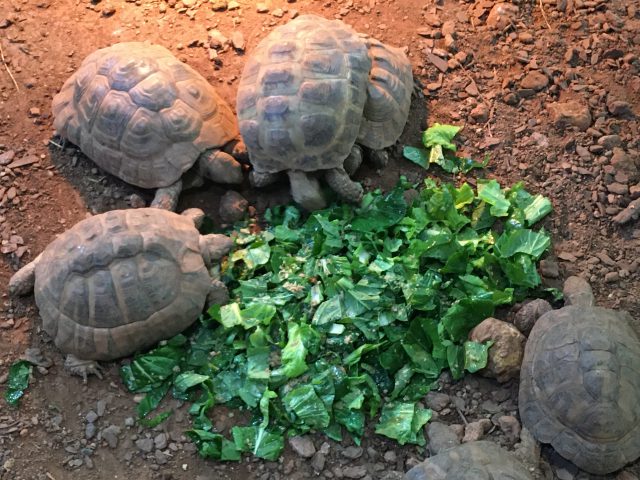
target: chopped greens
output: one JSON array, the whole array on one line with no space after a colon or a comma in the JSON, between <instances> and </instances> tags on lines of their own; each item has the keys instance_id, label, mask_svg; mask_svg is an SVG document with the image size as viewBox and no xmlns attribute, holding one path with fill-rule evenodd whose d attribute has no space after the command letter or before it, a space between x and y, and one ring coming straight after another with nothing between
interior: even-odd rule
<instances>
[{"instance_id":1,"label":"chopped greens","mask_svg":"<svg viewBox=\"0 0 640 480\"><path fill-rule=\"evenodd\" d=\"M547 233L530 228L552 209L548 199L527 193L521 183L505 190L495 181L479 181L477 192L466 183L458 187L427 180L416 198L407 205L404 192L413 186L403 182L389 193L368 192L360 207L337 205L304 218L294 206L268 211L269 228L259 233L237 230L236 250L222 266L222 276L233 295L229 305L212 307L188 333L169 340L121 369L122 378L130 391L147 393L137 410L142 423L154 424L172 413L164 412L152 419L146 418L170 390L174 397L190 402L193 427L188 433L202 456L220 460L239 460L242 452L273 461L281 455L285 436L317 430L338 441L349 433L359 445L368 419L375 422L375 431L401 443L425 444L423 429L432 413L417 403L434 385L443 369L449 369L455 379L486 366L489 344L468 341L469 330L494 313L496 307L521 299L541 284L535 264L551 244ZM247 410L254 416L248 425L237 425L228 432L216 432L208 414L217 403ZM452 128L424 135L434 144L450 142L457 130Z\"/></svg>"},{"instance_id":2,"label":"chopped greens","mask_svg":"<svg viewBox=\"0 0 640 480\"><path fill-rule=\"evenodd\" d=\"M453 139L462 127L436 123L423 132L422 137L422 142L424 147L405 146L403 150L403 156L409 160L421 166L427 170L431 164L437 164L446 171L450 173L456 173L461 172L466 173L475 168L485 168L490 158L487 156L480 162L467 158L458 157L453 154L457 149L456 145L453 143Z\"/></svg>"},{"instance_id":3,"label":"chopped greens","mask_svg":"<svg viewBox=\"0 0 640 480\"><path fill-rule=\"evenodd\" d=\"M9 371L5 393L5 399L10 406L17 406L20 398L24 395L24 391L27 389L32 369L32 364L25 360L19 360L12 364Z\"/></svg>"}]
</instances>

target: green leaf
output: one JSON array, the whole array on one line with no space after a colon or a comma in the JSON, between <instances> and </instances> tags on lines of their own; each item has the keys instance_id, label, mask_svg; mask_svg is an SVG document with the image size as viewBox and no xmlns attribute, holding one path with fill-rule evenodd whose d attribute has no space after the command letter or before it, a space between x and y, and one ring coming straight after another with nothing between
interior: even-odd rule
<instances>
[{"instance_id":1,"label":"green leaf","mask_svg":"<svg viewBox=\"0 0 640 480\"><path fill-rule=\"evenodd\" d=\"M5 392L5 399L10 406L17 406L21 397L22 397L29 384L29 380L33 366L27 360L20 360L13 363L9 369L7 381L7 386Z\"/></svg>"},{"instance_id":2,"label":"green leaf","mask_svg":"<svg viewBox=\"0 0 640 480\"><path fill-rule=\"evenodd\" d=\"M378 196L368 207L364 207L358 212L358 216L354 219L351 225L353 230L361 232L371 232L380 231L398 223L406 214L407 207L402 189L396 188L384 196Z\"/></svg>"},{"instance_id":3,"label":"green leaf","mask_svg":"<svg viewBox=\"0 0 640 480\"><path fill-rule=\"evenodd\" d=\"M334 296L320 304L313 317L312 323L315 325L322 325L333 322L342 318L342 310L340 296Z\"/></svg>"},{"instance_id":4,"label":"green leaf","mask_svg":"<svg viewBox=\"0 0 640 480\"><path fill-rule=\"evenodd\" d=\"M498 254L505 259L513 256L518 253L523 253L537 259L549 248L551 241L549 236L542 231L538 233L528 229L520 229L502 233L496 242L495 248Z\"/></svg>"},{"instance_id":5,"label":"green leaf","mask_svg":"<svg viewBox=\"0 0 640 480\"><path fill-rule=\"evenodd\" d=\"M444 328L449 334L451 339L456 342L461 342L465 340L470 330L477 325L483 320L493 315L494 311L493 301L485 299L477 299L465 298L453 304L446 312L443 317L441 322Z\"/></svg>"},{"instance_id":6,"label":"green leaf","mask_svg":"<svg viewBox=\"0 0 640 480\"><path fill-rule=\"evenodd\" d=\"M551 203L549 199L538 194L533 199L524 209L524 213L526 221L528 226L535 224L551 212L553 208Z\"/></svg>"},{"instance_id":7,"label":"green leaf","mask_svg":"<svg viewBox=\"0 0 640 480\"><path fill-rule=\"evenodd\" d=\"M442 148L455 151L457 146L451 142L457 134L461 128L461 127L450 125L443 125L435 122L433 125L423 132L422 141L425 147L429 148L435 146L441 146Z\"/></svg>"},{"instance_id":8,"label":"green leaf","mask_svg":"<svg viewBox=\"0 0 640 480\"><path fill-rule=\"evenodd\" d=\"M252 453L257 457L273 461L277 460L284 448L284 439L281 434L266 431L261 433L259 427L232 427L231 432L237 451Z\"/></svg>"},{"instance_id":9,"label":"green leaf","mask_svg":"<svg viewBox=\"0 0 640 480\"><path fill-rule=\"evenodd\" d=\"M478 191L478 198L484 201L491 206L490 212L493 216L500 217L508 216L508 211L511 205L505 197L504 193L496 180L478 179L478 183L477 187Z\"/></svg>"},{"instance_id":10,"label":"green leaf","mask_svg":"<svg viewBox=\"0 0 640 480\"><path fill-rule=\"evenodd\" d=\"M289 378L293 378L298 376L307 371L308 365L304 362L308 351L304 344L301 326L295 323L289 323L288 328L288 343L282 351L282 359L281 357L282 366L281 370L284 375Z\"/></svg>"},{"instance_id":11,"label":"green leaf","mask_svg":"<svg viewBox=\"0 0 640 480\"><path fill-rule=\"evenodd\" d=\"M428 169L429 165L428 151L423 148L414 147L410 146L403 146L403 156L409 160L413 162L426 169Z\"/></svg>"},{"instance_id":12,"label":"green leaf","mask_svg":"<svg viewBox=\"0 0 640 480\"><path fill-rule=\"evenodd\" d=\"M226 461L239 461L241 458L240 452L235 443L226 439L223 435L199 429L193 429L186 432L187 436L196 444L199 454L204 458Z\"/></svg>"},{"instance_id":13,"label":"green leaf","mask_svg":"<svg viewBox=\"0 0 640 480\"><path fill-rule=\"evenodd\" d=\"M174 391L180 393L184 393L190 388L194 386L199 385L211 378L207 375L203 375L192 372L184 372L176 377L173 382L174 386Z\"/></svg>"},{"instance_id":14,"label":"green leaf","mask_svg":"<svg viewBox=\"0 0 640 480\"><path fill-rule=\"evenodd\" d=\"M150 412L156 409L170 388L171 386L171 382L165 382L153 389L148 392L143 399L137 406L137 412L139 418L143 418L147 416Z\"/></svg>"},{"instance_id":15,"label":"green leaf","mask_svg":"<svg viewBox=\"0 0 640 480\"><path fill-rule=\"evenodd\" d=\"M488 342L485 344L470 341L466 341L464 344L464 368L471 373L474 373L486 367L488 359L488 351L493 342Z\"/></svg>"},{"instance_id":16,"label":"green leaf","mask_svg":"<svg viewBox=\"0 0 640 480\"><path fill-rule=\"evenodd\" d=\"M397 402L390 402L383 407L380 419L375 429L376 433L381 434L396 440L402 445L409 443L424 445L425 441L422 432L422 427L430 420L432 413L430 410L417 407L415 403Z\"/></svg>"},{"instance_id":17,"label":"green leaf","mask_svg":"<svg viewBox=\"0 0 640 480\"><path fill-rule=\"evenodd\" d=\"M284 396L283 403L288 411L294 413L301 423L315 429L319 429L327 427L330 422L330 415L321 399L317 395L312 385L302 385L293 389Z\"/></svg>"},{"instance_id":18,"label":"green leaf","mask_svg":"<svg viewBox=\"0 0 640 480\"><path fill-rule=\"evenodd\" d=\"M139 424L147 428L154 428L166 421L173 413L172 409L168 411L162 412L152 418L147 417L138 419Z\"/></svg>"}]
</instances>

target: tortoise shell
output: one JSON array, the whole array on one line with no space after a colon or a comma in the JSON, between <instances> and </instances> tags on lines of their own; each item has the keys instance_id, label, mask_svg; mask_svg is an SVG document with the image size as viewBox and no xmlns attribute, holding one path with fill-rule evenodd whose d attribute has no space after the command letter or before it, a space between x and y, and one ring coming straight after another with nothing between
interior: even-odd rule
<instances>
[{"instance_id":1,"label":"tortoise shell","mask_svg":"<svg viewBox=\"0 0 640 480\"><path fill-rule=\"evenodd\" d=\"M303 15L275 29L259 43L244 67L237 94L237 108L240 132L247 147L253 167L258 173L273 173L289 169L311 171L341 167L355 142L359 133L363 110L367 99L367 83L371 64L365 40L343 22L325 19L314 15Z\"/></svg>"},{"instance_id":2,"label":"tortoise shell","mask_svg":"<svg viewBox=\"0 0 640 480\"><path fill-rule=\"evenodd\" d=\"M109 360L125 356L177 334L189 326L202 312L212 282L199 249L200 234L190 219L174 213L158 209L147 208L113 211L91 217L80 222L62 234L46 248L36 266L35 299L43 320L44 329L63 352L73 354L82 359Z\"/></svg>"},{"instance_id":3,"label":"tortoise shell","mask_svg":"<svg viewBox=\"0 0 640 480\"><path fill-rule=\"evenodd\" d=\"M80 67L65 83L53 101L54 127L62 137L76 145L101 168L129 183L144 188L164 187L174 183L189 169L204 150L220 147L238 135L233 112L204 78L189 66L179 61L165 47L138 42L116 44L96 51L85 58Z\"/></svg>"},{"instance_id":4,"label":"tortoise shell","mask_svg":"<svg viewBox=\"0 0 640 480\"><path fill-rule=\"evenodd\" d=\"M476 441L451 448L431 457L409 470L405 476L406 480L534 480L526 468L516 457L492 442L488 441Z\"/></svg>"},{"instance_id":5,"label":"tortoise shell","mask_svg":"<svg viewBox=\"0 0 640 480\"><path fill-rule=\"evenodd\" d=\"M380 149L393 145L399 138L406 124L411 103L411 96L413 88L413 78L411 65L403 50L382 43L372 38L367 38L368 54L372 63L367 88L367 98L364 109L357 141L360 144L372 149Z\"/></svg>"},{"instance_id":6,"label":"tortoise shell","mask_svg":"<svg viewBox=\"0 0 640 480\"><path fill-rule=\"evenodd\" d=\"M631 317L625 312L596 307L575 305L548 312L535 323L525 347L519 395L519 408L523 425L530 430L536 439L544 443L550 443L558 453L585 471L595 474L606 474L617 470L640 456L640 341L630 325Z\"/></svg>"}]
</instances>

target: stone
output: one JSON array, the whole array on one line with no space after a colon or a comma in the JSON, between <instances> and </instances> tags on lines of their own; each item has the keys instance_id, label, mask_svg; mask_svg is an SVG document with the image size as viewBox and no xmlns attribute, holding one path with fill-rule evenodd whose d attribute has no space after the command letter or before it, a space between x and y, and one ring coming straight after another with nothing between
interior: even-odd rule
<instances>
[{"instance_id":1,"label":"stone","mask_svg":"<svg viewBox=\"0 0 640 480\"><path fill-rule=\"evenodd\" d=\"M367 470L365 466L349 466L342 469L342 473L345 478L354 479L358 479L362 478L367 474Z\"/></svg>"},{"instance_id":2,"label":"stone","mask_svg":"<svg viewBox=\"0 0 640 480\"><path fill-rule=\"evenodd\" d=\"M509 415L502 415L498 420L498 424L501 430L505 435L508 441L513 442L518 441L520 437L521 426L517 418L513 416Z\"/></svg>"},{"instance_id":3,"label":"stone","mask_svg":"<svg viewBox=\"0 0 640 480\"><path fill-rule=\"evenodd\" d=\"M275 8L271 13L271 15L278 18L282 18L284 16L284 12L283 9L279 8Z\"/></svg>"},{"instance_id":4,"label":"stone","mask_svg":"<svg viewBox=\"0 0 640 480\"><path fill-rule=\"evenodd\" d=\"M433 455L453 447L460 443L459 438L455 431L445 424L440 422L432 421L427 424L426 432L428 439L428 445L429 452Z\"/></svg>"},{"instance_id":5,"label":"stone","mask_svg":"<svg viewBox=\"0 0 640 480\"><path fill-rule=\"evenodd\" d=\"M607 100L607 109L611 115L617 117L632 116L633 114L632 108L629 102L613 98L614 97L609 96Z\"/></svg>"},{"instance_id":6,"label":"stone","mask_svg":"<svg viewBox=\"0 0 640 480\"><path fill-rule=\"evenodd\" d=\"M542 73L538 71L531 71L521 80L520 84L521 88L528 89L532 89L538 91L544 89L549 84L549 80L547 76Z\"/></svg>"},{"instance_id":7,"label":"stone","mask_svg":"<svg viewBox=\"0 0 640 480\"><path fill-rule=\"evenodd\" d=\"M229 39L217 29L212 29L208 31L209 46L214 49L218 49L223 47L229 43Z\"/></svg>"},{"instance_id":8,"label":"stone","mask_svg":"<svg viewBox=\"0 0 640 480\"><path fill-rule=\"evenodd\" d=\"M547 278L558 278L560 274L558 262L551 260L545 259L540 261L540 271L543 276Z\"/></svg>"},{"instance_id":9,"label":"stone","mask_svg":"<svg viewBox=\"0 0 640 480\"><path fill-rule=\"evenodd\" d=\"M92 410L88 412L85 418L86 422L90 423L94 423L98 418L98 414Z\"/></svg>"},{"instance_id":10,"label":"stone","mask_svg":"<svg viewBox=\"0 0 640 480\"><path fill-rule=\"evenodd\" d=\"M256 11L259 13L268 13L269 11L269 10L268 6L264 3L261 2L256 4Z\"/></svg>"},{"instance_id":11,"label":"stone","mask_svg":"<svg viewBox=\"0 0 640 480\"><path fill-rule=\"evenodd\" d=\"M211 7L213 11L223 11L227 9L227 2L224 0L211 0Z\"/></svg>"},{"instance_id":12,"label":"stone","mask_svg":"<svg viewBox=\"0 0 640 480\"><path fill-rule=\"evenodd\" d=\"M597 143L602 146L608 150L610 150L616 147L622 147L622 140L620 136L615 134L613 135L604 135L598 139Z\"/></svg>"},{"instance_id":13,"label":"stone","mask_svg":"<svg viewBox=\"0 0 640 480\"><path fill-rule=\"evenodd\" d=\"M236 0L232 0L228 2L227 7L228 10L235 10L240 8L240 5Z\"/></svg>"},{"instance_id":14,"label":"stone","mask_svg":"<svg viewBox=\"0 0 640 480\"><path fill-rule=\"evenodd\" d=\"M482 439L487 431L491 428L492 424L490 420L486 418L484 418L477 421L468 423L465 428L465 432L461 443L467 443L475 441Z\"/></svg>"},{"instance_id":15,"label":"stone","mask_svg":"<svg viewBox=\"0 0 640 480\"><path fill-rule=\"evenodd\" d=\"M607 185L607 190L611 193L621 195L627 195L629 190L627 185L615 182L612 183Z\"/></svg>"},{"instance_id":16,"label":"stone","mask_svg":"<svg viewBox=\"0 0 640 480\"><path fill-rule=\"evenodd\" d=\"M631 155L624 151L622 148L614 147L612 156L610 162L616 171L621 171L627 174L630 180L634 181L638 179L640 175L636 163Z\"/></svg>"},{"instance_id":17,"label":"stone","mask_svg":"<svg viewBox=\"0 0 640 480\"><path fill-rule=\"evenodd\" d=\"M397 461L397 456L396 452L392 450L389 450L384 453L383 457L386 463L395 464Z\"/></svg>"},{"instance_id":18,"label":"stone","mask_svg":"<svg viewBox=\"0 0 640 480\"><path fill-rule=\"evenodd\" d=\"M326 456L324 453L317 451L313 456L311 460L311 465L315 472L320 472L324 470L326 462Z\"/></svg>"},{"instance_id":19,"label":"stone","mask_svg":"<svg viewBox=\"0 0 640 480\"><path fill-rule=\"evenodd\" d=\"M552 310L552 306L545 299L535 299L529 302L528 302L519 309L514 318L514 324L519 331L525 335L529 334L535 323L542 315Z\"/></svg>"},{"instance_id":20,"label":"stone","mask_svg":"<svg viewBox=\"0 0 640 480\"><path fill-rule=\"evenodd\" d=\"M106 441L110 448L115 449L118 444L118 436L121 431L120 427L114 425L110 425L110 426L102 430L101 435L102 439Z\"/></svg>"},{"instance_id":21,"label":"stone","mask_svg":"<svg viewBox=\"0 0 640 480\"><path fill-rule=\"evenodd\" d=\"M503 30L512 23L514 23L519 13L519 9L517 6L507 3L496 3L492 8L487 18L486 23L489 27L499 30Z\"/></svg>"},{"instance_id":22,"label":"stone","mask_svg":"<svg viewBox=\"0 0 640 480\"><path fill-rule=\"evenodd\" d=\"M148 453L152 451L154 447L154 440L151 438L142 438L144 439L139 439L135 441L135 444L137 448L141 451L145 453Z\"/></svg>"},{"instance_id":23,"label":"stone","mask_svg":"<svg viewBox=\"0 0 640 480\"><path fill-rule=\"evenodd\" d=\"M233 48L237 50L242 51L245 49L246 44L245 39L241 31L235 30L237 31L234 31L231 37L231 41Z\"/></svg>"},{"instance_id":24,"label":"stone","mask_svg":"<svg viewBox=\"0 0 640 480\"><path fill-rule=\"evenodd\" d=\"M350 446L345 448L340 452L342 456L343 456L350 459L356 459L361 457L363 453L363 449L360 447L354 446Z\"/></svg>"},{"instance_id":25,"label":"stone","mask_svg":"<svg viewBox=\"0 0 640 480\"><path fill-rule=\"evenodd\" d=\"M88 423L85 427L85 438L88 440L92 439L95 436L97 429L94 423Z\"/></svg>"},{"instance_id":26,"label":"stone","mask_svg":"<svg viewBox=\"0 0 640 480\"><path fill-rule=\"evenodd\" d=\"M0 154L0 166L4 166L9 164L10 163L11 163L15 156L15 151L11 150L10 150Z\"/></svg>"},{"instance_id":27,"label":"stone","mask_svg":"<svg viewBox=\"0 0 640 480\"><path fill-rule=\"evenodd\" d=\"M483 103L481 103L471 110L470 115L471 120L476 123L486 123L489 118L489 110L488 106Z\"/></svg>"},{"instance_id":28,"label":"stone","mask_svg":"<svg viewBox=\"0 0 640 480\"><path fill-rule=\"evenodd\" d=\"M248 207L248 201L239 193L233 190L230 190L225 193L221 199L219 209L219 214L222 221L226 223L234 223L242 219L244 216Z\"/></svg>"},{"instance_id":29,"label":"stone","mask_svg":"<svg viewBox=\"0 0 640 480\"><path fill-rule=\"evenodd\" d=\"M168 437L166 433L160 433L154 437L154 445L156 449L163 450L167 447L168 443Z\"/></svg>"},{"instance_id":30,"label":"stone","mask_svg":"<svg viewBox=\"0 0 640 480\"><path fill-rule=\"evenodd\" d=\"M289 443L293 450L300 456L304 458L309 458L313 457L316 452L316 449L310 437L308 436L296 436L289 438Z\"/></svg>"},{"instance_id":31,"label":"stone","mask_svg":"<svg viewBox=\"0 0 640 480\"><path fill-rule=\"evenodd\" d=\"M492 378L494 378L502 383L519 376L520 368L523 359L525 338L518 330L517 328L510 324L491 317L483 321L472 330L469 335L470 340L478 342L485 342L491 339L494 343L489 349L487 366L479 372L483 375Z\"/></svg>"},{"instance_id":32,"label":"stone","mask_svg":"<svg viewBox=\"0 0 640 480\"><path fill-rule=\"evenodd\" d=\"M449 405L451 399L449 395L439 392L431 391L426 394L426 403L427 407L437 412L441 411Z\"/></svg>"},{"instance_id":33,"label":"stone","mask_svg":"<svg viewBox=\"0 0 640 480\"><path fill-rule=\"evenodd\" d=\"M557 128L563 129L569 126L574 126L583 131L587 130L591 125L592 121L592 117L588 107L575 101L551 103L547 105L547 109L551 115L552 121Z\"/></svg>"}]
</instances>

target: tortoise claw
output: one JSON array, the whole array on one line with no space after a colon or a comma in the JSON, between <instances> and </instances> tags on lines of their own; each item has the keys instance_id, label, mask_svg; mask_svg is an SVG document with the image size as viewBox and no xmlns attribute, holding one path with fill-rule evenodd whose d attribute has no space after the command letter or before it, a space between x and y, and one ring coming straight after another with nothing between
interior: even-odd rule
<instances>
[{"instance_id":1,"label":"tortoise claw","mask_svg":"<svg viewBox=\"0 0 640 480\"><path fill-rule=\"evenodd\" d=\"M66 358L64 364L64 368L72 374L80 376L83 378L83 383L87 385L88 375L94 374L100 379L103 379L102 373L102 369L96 361L92 360L82 360L70 354Z\"/></svg>"}]
</instances>

